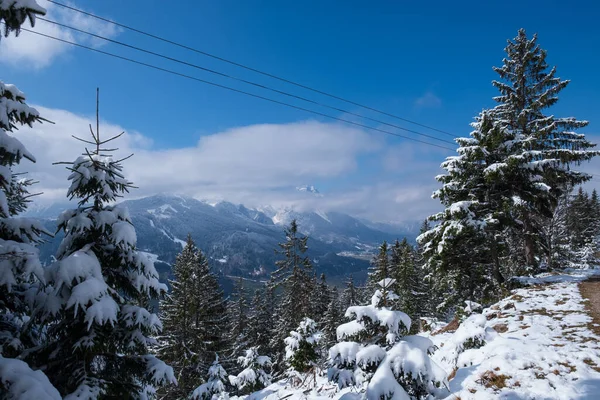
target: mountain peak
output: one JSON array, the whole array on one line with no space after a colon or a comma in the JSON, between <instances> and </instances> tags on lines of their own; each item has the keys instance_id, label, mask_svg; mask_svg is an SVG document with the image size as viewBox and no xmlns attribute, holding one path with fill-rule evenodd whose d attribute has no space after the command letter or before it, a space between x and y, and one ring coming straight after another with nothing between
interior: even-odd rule
<instances>
[{"instance_id":1,"label":"mountain peak","mask_svg":"<svg viewBox=\"0 0 600 400\"><path fill-rule=\"evenodd\" d=\"M320 194L320 193L316 188L315 186L311 185L305 185L296 188L297 191L311 193L316 194Z\"/></svg>"}]
</instances>

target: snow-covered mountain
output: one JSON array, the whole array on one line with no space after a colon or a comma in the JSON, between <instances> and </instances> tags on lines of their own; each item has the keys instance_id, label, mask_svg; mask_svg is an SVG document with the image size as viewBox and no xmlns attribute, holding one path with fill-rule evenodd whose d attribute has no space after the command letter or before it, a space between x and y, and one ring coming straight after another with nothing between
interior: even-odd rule
<instances>
[{"instance_id":1,"label":"snow-covered mountain","mask_svg":"<svg viewBox=\"0 0 600 400\"><path fill-rule=\"evenodd\" d=\"M413 239L416 235L415 231L399 229L392 225L378 229L368 226L362 221L343 213L312 211L297 211L292 208L277 209L271 206L253 209L227 202L213 204L186 197L163 195L157 195L140 199L126 201L137 232L139 249L153 255L164 278L169 273L170 267L189 234L212 261L213 268L225 276L240 276L259 280L268 278L268 274L274 269L275 261L280 258L274 251L279 243L284 241L283 227L293 219L297 220L302 233L309 235L309 254L318 273L323 272L333 280L339 280L351 273L359 278L364 277L373 250L384 240L391 240L405 236ZM50 229L54 229L53 220L58 215L57 206L37 211L32 215L45 219ZM42 246L42 256L49 260L54 253L61 235Z\"/></svg>"}]
</instances>

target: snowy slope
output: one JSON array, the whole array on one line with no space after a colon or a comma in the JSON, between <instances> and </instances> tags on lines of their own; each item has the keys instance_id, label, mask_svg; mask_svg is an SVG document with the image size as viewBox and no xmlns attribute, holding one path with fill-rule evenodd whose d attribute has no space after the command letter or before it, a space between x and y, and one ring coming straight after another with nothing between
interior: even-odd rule
<instances>
[{"instance_id":1,"label":"snowy slope","mask_svg":"<svg viewBox=\"0 0 600 400\"><path fill-rule=\"evenodd\" d=\"M467 350L457 357L455 377L450 381L450 388L454 395L448 398L475 399L509 398L514 399L600 399L600 353L599 338L590 329L591 318L587 313L577 285L577 277L564 276L548 278L562 282L516 290L512 296L485 310L486 344L479 349ZM449 372L453 371L452 358L451 334L430 337L441 347L432 357Z\"/></svg>"},{"instance_id":2,"label":"snowy slope","mask_svg":"<svg viewBox=\"0 0 600 400\"><path fill-rule=\"evenodd\" d=\"M600 351L599 338L590 329L592 320L585 309L585 302L578 290L578 283L598 271L588 271L575 274L545 276L541 278L527 278L522 281L536 285L513 291L513 295L465 321L456 333L445 333L437 335L423 334L434 341L438 348L432 358L453 378L448 382L451 393L445 400L532 399L588 400L600 399ZM285 398L290 400L311 399L332 399L357 400L363 398L354 387L340 391L323 376L318 376L316 384L312 381L303 387L294 387L285 379L245 398L272 400ZM479 333L486 343L480 348L457 352L457 345L475 333Z\"/></svg>"}]
</instances>

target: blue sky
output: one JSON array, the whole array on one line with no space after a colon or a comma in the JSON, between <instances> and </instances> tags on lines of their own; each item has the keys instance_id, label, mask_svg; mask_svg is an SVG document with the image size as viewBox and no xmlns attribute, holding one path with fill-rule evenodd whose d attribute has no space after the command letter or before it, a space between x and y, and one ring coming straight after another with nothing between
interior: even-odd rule
<instances>
[{"instance_id":1,"label":"blue sky","mask_svg":"<svg viewBox=\"0 0 600 400\"><path fill-rule=\"evenodd\" d=\"M539 34L539 42L548 52L548 62L558 67L558 76L572 80L553 112L557 115L572 115L592 122L585 132L592 134L600 132L600 81L597 64L600 34L595 18L600 7L592 2L571 2L569 8L558 2L503 2L502 7L486 2L358 2L311 1L299 2L265 1L136 1L105 0L100 2L73 1L72 5L170 39L409 119L460 135L467 135L472 118L483 108L493 106L492 98L496 93L490 82L497 77L491 67L501 63L506 40L515 36L520 26ZM433 177L446 152L380 134L348 127L350 143L335 146L345 140L345 132L328 133L333 121L78 49L74 49L25 33L18 38L10 37L0 43L1 78L26 92L31 103L47 108L51 116L60 109L74 115L61 125L70 127L76 116L90 116L94 111L94 90L101 87L101 114L106 123L123 129L138 138L125 147L148 152L148 161L162 154L175 154L229 138L243 138L243 142L220 142L212 155L225 162L237 153L228 153L228 143L248 149L262 145L277 152L271 141L298 146L287 134L286 124L303 124L314 130L308 121L322 122L323 137L314 134L314 146L287 160L301 170L304 158L315 167L303 173L276 174L274 183L255 181L248 176L248 185L233 184L230 176L210 175L196 181L181 181L181 191L200 197L216 197L258 203L293 201L280 193L285 188L313 182L330 198L326 206L381 220L399 220L417 215L420 219L437 206L434 201L424 201L436 186ZM369 112L256 74L61 10L42 0L51 18L165 54L389 122L448 139L440 134ZM113 45L88 40L76 35L73 40L206 79L345 118L357 119L277 95ZM267 179L274 169L287 170L286 159L274 160L248 159L252 165L263 162L262 169L241 167L229 173L263 173ZM259 124L273 124L255 138L266 143L251 142L249 127ZM316 158L315 149L325 140L333 153ZM149 184L144 192L179 190L174 186ZM61 135L61 126L45 127L41 134ZM200 166L210 170L227 166L207 163ZM134 170L134 178L153 180ZM41 20L36 29L49 29ZM134 168L149 169L139 161ZM294 125L300 138L306 133ZM53 27L52 34L67 35ZM187 174L196 174L194 163ZM325 161L337 157L332 166ZM316 166L328 171L320 174ZM228 134L233 127L238 134ZM50 193L59 186L46 189Z\"/></svg>"}]
</instances>

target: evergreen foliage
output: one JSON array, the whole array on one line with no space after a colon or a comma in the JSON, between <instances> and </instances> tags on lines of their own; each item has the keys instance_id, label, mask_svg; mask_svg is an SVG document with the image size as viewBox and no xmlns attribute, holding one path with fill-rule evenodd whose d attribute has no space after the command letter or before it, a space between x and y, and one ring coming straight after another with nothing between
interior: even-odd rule
<instances>
[{"instance_id":1,"label":"evergreen foliage","mask_svg":"<svg viewBox=\"0 0 600 400\"><path fill-rule=\"evenodd\" d=\"M386 241L385 241L380 245L378 254L374 258L369 269L368 275L367 290L371 293L377 289L378 282L387 277L391 276L390 271L390 262L389 247Z\"/></svg>"},{"instance_id":2,"label":"evergreen foliage","mask_svg":"<svg viewBox=\"0 0 600 400\"><path fill-rule=\"evenodd\" d=\"M327 349L335 344L337 338L336 335L336 328L342 323L344 319L338 291L334 286L331 290L330 300L326 310L320 322L320 325L322 329L323 335L321 342L324 348Z\"/></svg>"},{"instance_id":3,"label":"evergreen foliage","mask_svg":"<svg viewBox=\"0 0 600 400\"><path fill-rule=\"evenodd\" d=\"M315 290L312 295L312 305L313 309L310 315L314 320L319 321L325 314L327 310L329 304L331 300L332 293L326 281L326 277L323 272L320 277L319 282L315 287Z\"/></svg>"},{"instance_id":4,"label":"evergreen foliage","mask_svg":"<svg viewBox=\"0 0 600 400\"><path fill-rule=\"evenodd\" d=\"M249 346L249 310L247 301L248 295L241 278L236 283L230 299L228 303L227 312L228 325L227 330L227 342L230 349L229 351L231 359L237 359Z\"/></svg>"},{"instance_id":5,"label":"evergreen foliage","mask_svg":"<svg viewBox=\"0 0 600 400\"><path fill-rule=\"evenodd\" d=\"M450 393L442 386L447 383L445 372L430 359L428 353L433 345L429 339L419 336L404 336L410 329L411 321L409 316L402 312L391 309L382 305L391 303L395 296L385 289L393 284L393 279L385 278L380 283L381 290L375 292L370 305L349 307L345 315L354 319L339 326L337 330L338 343L329 350L331 366L328 372L329 378L337 383L340 388L351 386L356 386L359 391L364 391L367 399L396 398L423 399L444 398Z\"/></svg>"},{"instance_id":6,"label":"evergreen foliage","mask_svg":"<svg viewBox=\"0 0 600 400\"><path fill-rule=\"evenodd\" d=\"M359 305L360 301L359 300L360 296L358 288L354 285L354 279L351 274L347 279L345 283L345 287L341 297L341 308L344 310L352 306Z\"/></svg>"},{"instance_id":7,"label":"evergreen foliage","mask_svg":"<svg viewBox=\"0 0 600 400\"><path fill-rule=\"evenodd\" d=\"M15 35L18 35L22 26L26 20L29 20L31 26L34 27L38 15L42 16L46 14L46 10L42 7L34 0L0 0L0 23L4 23L4 36L8 36L11 32L15 32Z\"/></svg>"},{"instance_id":8,"label":"evergreen foliage","mask_svg":"<svg viewBox=\"0 0 600 400\"><path fill-rule=\"evenodd\" d=\"M286 345L285 350L285 356L288 367L288 373L293 376L309 372L310 370L314 368L319 358L318 349L318 345L321 339L322 333L318 331L316 322L309 318L305 318L301 322L297 329L290 332L290 334L284 341Z\"/></svg>"},{"instance_id":9,"label":"evergreen foliage","mask_svg":"<svg viewBox=\"0 0 600 400\"><path fill-rule=\"evenodd\" d=\"M63 212L58 221L58 227L65 235L56 256L57 261L47 269L48 284L43 303L37 316L46 327L46 341L31 354L36 367L44 370L51 382L65 398L133 398L145 396L148 386L160 386L176 382L172 368L149 353L149 347L155 345L153 337L162 330L162 324L157 315L148 310L147 305L166 292L166 285L159 283L157 273L152 262L143 253L136 251L136 234L127 210L123 205L111 205L133 186L123 175L121 160L114 160L104 145L122 135L104 140L100 140L98 127L94 133L91 129L93 149L88 149L67 167L71 172L68 199L77 199L78 208Z\"/></svg>"},{"instance_id":10,"label":"evergreen foliage","mask_svg":"<svg viewBox=\"0 0 600 400\"><path fill-rule=\"evenodd\" d=\"M524 30L520 30L516 38L508 43L502 67L494 68L501 80L493 82L501 94L493 99L499 103L495 108L483 111L476 120L470 138L458 138L458 155L448 158L442 165L446 173L437 177L443 186L433 194L444 205L445 210L429 218L438 224L418 237L426 260L428 275L434 277L432 283L447 297L443 308L452 308L467 299L486 303L498 296L508 276L535 270L540 264L555 264L565 249L565 241L560 239L561 221L565 219L559 202L571 188L590 179L590 175L577 171L574 167L598 155L584 135L573 131L587 125L587 121L579 121L574 118L557 118L543 113L558 101L558 93L570 83L556 78L556 68L550 69L546 61L546 53L537 43L537 37L528 38Z\"/></svg>"},{"instance_id":11,"label":"evergreen foliage","mask_svg":"<svg viewBox=\"0 0 600 400\"><path fill-rule=\"evenodd\" d=\"M34 371L31 364L16 358L24 358L25 352L40 344L43 339L43 330L38 324L30 319L32 312L31 306L39 283L46 283L36 244L41 243L41 234L48 234L40 221L17 217L25 211L30 201L28 189L34 182L23 175L14 173L12 169L24 159L35 163L35 158L18 139L12 136L20 126L30 126L43 121L37 110L27 105L25 94L16 87L0 81L0 392L3 398L30 398L61 399L60 395L42 371ZM34 1L18 2L11 0L0 0L0 22L4 24L4 33L6 37L13 31L18 34L21 26L28 17L32 27L35 22L35 15L45 15L45 10Z\"/></svg>"},{"instance_id":12,"label":"evergreen foliage","mask_svg":"<svg viewBox=\"0 0 600 400\"><path fill-rule=\"evenodd\" d=\"M275 313L276 324L271 342L271 346L275 359L275 369L282 371L284 364L284 340L292 330L298 326L304 317L311 316L314 310L312 302L313 295L316 291L316 285L310 261L304 254L308 248L307 243L308 237L299 235L297 222L293 220L285 230L286 242L279 244L279 253L285 258L277 262L278 269L273 273L275 284L282 289L281 299Z\"/></svg>"},{"instance_id":13,"label":"evergreen foliage","mask_svg":"<svg viewBox=\"0 0 600 400\"><path fill-rule=\"evenodd\" d=\"M269 357L260 355L255 347L246 350L245 355L238 357L238 363L243 370L236 376L230 376L229 379L231 384L237 388L240 394L248 394L259 390L271 384L271 375L269 371L271 367L271 361Z\"/></svg>"},{"instance_id":14,"label":"evergreen foliage","mask_svg":"<svg viewBox=\"0 0 600 400\"><path fill-rule=\"evenodd\" d=\"M405 237L401 242L396 240L391 250L391 275L395 281L394 287L394 292L398 294L398 298L394 303L394 308L404 310L410 317L412 321L417 321L413 325L412 332L417 333L419 328L418 322L424 311L424 302L425 298L421 284L422 280L416 262L416 252L412 245L410 245Z\"/></svg>"},{"instance_id":15,"label":"evergreen foliage","mask_svg":"<svg viewBox=\"0 0 600 400\"><path fill-rule=\"evenodd\" d=\"M460 138L456 139L459 144L458 155L449 157L441 166L447 172L437 177L443 187L433 193L433 197L440 199L445 209L429 218L438 224L417 237L428 265L427 269L433 275L437 289L445 294L446 302L442 308L448 308L467 300L479 301L497 290L505 280L500 269L500 233L509 219L505 210L508 203L512 201L508 193L501 184L496 182L498 161L503 159L502 151L498 147L502 133L494 124L489 112L484 111L472 125L475 129L471 134L471 138ZM490 287L490 281L496 284Z\"/></svg>"},{"instance_id":16,"label":"evergreen foliage","mask_svg":"<svg viewBox=\"0 0 600 400\"><path fill-rule=\"evenodd\" d=\"M218 355L216 355L214 361L208 370L208 380L194 390L191 396L191 400L226 400L230 398L226 390L225 385L227 374L225 370L220 364Z\"/></svg>"},{"instance_id":17,"label":"evergreen foliage","mask_svg":"<svg viewBox=\"0 0 600 400\"><path fill-rule=\"evenodd\" d=\"M272 285L266 285L261 289L256 291L252 301L252 312L249 317L248 324L249 345L256 348L258 352L262 354L271 355L271 349L270 344L274 326L273 320L275 303L274 291Z\"/></svg>"},{"instance_id":18,"label":"evergreen foliage","mask_svg":"<svg viewBox=\"0 0 600 400\"><path fill-rule=\"evenodd\" d=\"M188 236L185 246L177 257L172 269L175 280L170 280L171 292L160 304L164 328L164 333L159 339L158 355L174 368L179 383L177 387L168 389L168 397L174 398L187 396L200 384L203 372L209 367L215 352L223 349L223 328L225 307L222 292L215 277L209 270L208 260L196 246L192 238Z\"/></svg>"},{"instance_id":19,"label":"evergreen foliage","mask_svg":"<svg viewBox=\"0 0 600 400\"><path fill-rule=\"evenodd\" d=\"M499 104L491 111L494 120L504 135L502 146L508 154L506 159L496 165L496 176L510 185L510 195L518 200L514 220L518 221L514 227L519 229L524 241L524 264L535 267L539 261L539 227L534 217L543 216L550 218L559 198L570 188L589 180L592 176L571 168L598 155L598 151L589 150L596 145L589 142L584 135L574 131L588 125L588 121L581 121L572 117L559 118L543 113L558 102L558 94L571 82L556 77L556 67L550 68L546 60L547 54L537 43L537 35L528 38L523 28L513 40L508 42L502 66L493 68L499 74L500 80L492 82L501 94L493 99Z\"/></svg>"}]
</instances>

